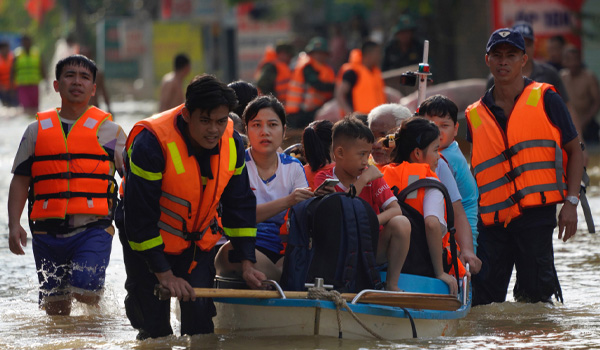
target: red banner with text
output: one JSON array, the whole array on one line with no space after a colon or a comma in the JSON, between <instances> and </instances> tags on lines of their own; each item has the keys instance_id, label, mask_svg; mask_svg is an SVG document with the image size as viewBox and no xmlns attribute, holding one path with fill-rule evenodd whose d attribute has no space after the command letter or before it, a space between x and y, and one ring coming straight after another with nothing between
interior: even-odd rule
<instances>
[{"instance_id":1,"label":"red banner with text","mask_svg":"<svg viewBox=\"0 0 600 350\"><path fill-rule=\"evenodd\" d=\"M533 27L535 38L535 56L538 58L547 58L547 48L546 41L553 36L560 35L564 37L567 42L575 45L581 48L581 28L580 13L584 0L493 0L492 3L493 30L505 27L511 27L515 22L522 21L530 23Z\"/></svg>"}]
</instances>

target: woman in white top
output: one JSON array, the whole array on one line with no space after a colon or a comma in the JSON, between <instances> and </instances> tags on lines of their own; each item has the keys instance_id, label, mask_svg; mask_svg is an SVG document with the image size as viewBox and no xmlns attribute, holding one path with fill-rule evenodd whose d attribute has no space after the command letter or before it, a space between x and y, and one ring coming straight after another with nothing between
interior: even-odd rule
<instances>
[{"instance_id":1,"label":"woman in white top","mask_svg":"<svg viewBox=\"0 0 600 350\"><path fill-rule=\"evenodd\" d=\"M251 187L256 197L257 205L257 213L256 268L265 273L268 279L280 280L283 264L283 247L280 235L280 228L284 225L286 211L294 205L314 195L308 186L302 163L295 158L276 151L284 140L286 118L283 106L275 97L270 95L257 97L247 106L243 114L243 119L246 124L250 147L246 152L246 164ZM219 251L215 260L218 275L235 276L241 277L241 264L229 262L228 256L232 246L227 242Z\"/></svg>"}]
</instances>

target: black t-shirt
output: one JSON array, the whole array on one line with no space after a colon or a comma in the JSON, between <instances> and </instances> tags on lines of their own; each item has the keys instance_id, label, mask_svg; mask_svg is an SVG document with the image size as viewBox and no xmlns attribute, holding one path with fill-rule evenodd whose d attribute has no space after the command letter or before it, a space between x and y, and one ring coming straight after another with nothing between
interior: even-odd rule
<instances>
[{"instance_id":1,"label":"black t-shirt","mask_svg":"<svg viewBox=\"0 0 600 350\"><path fill-rule=\"evenodd\" d=\"M357 82L358 76L354 70L350 69L349 69L342 75L342 80L347 82L350 86L350 90L348 92L345 97L348 103L353 110L353 102L352 91Z\"/></svg>"}]
</instances>

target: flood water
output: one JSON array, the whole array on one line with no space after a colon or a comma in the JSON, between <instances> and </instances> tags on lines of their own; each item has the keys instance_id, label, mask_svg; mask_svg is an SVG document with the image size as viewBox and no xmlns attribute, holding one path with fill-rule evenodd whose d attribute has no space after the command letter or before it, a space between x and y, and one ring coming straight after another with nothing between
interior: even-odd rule
<instances>
[{"instance_id":1,"label":"flood water","mask_svg":"<svg viewBox=\"0 0 600 350\"><path fill-rule=\"evenodd\" d=\"M0 217L0 317L0 349L265 349L439 349L503 349L516 348L539 349L600 349L600 249L600 234L587 234L582 211L579 211L579 233L567 243L554 239L556 266L562 286L565 303L556 305L515 303L510 292L506 303L475 307L465 320L460 320L458 334L452 337L398 341L393 342L372 340L361 341L320 337L282 337L260 338L211 335L187 337L168 337L156 340L135 341L137 332L130 327L123 305L125 275L121 248L118 238L114 239L111 261L107 270L106 290L99 308L90 308L76 303L70 317L60 316L50 317L38 308L38 292L37 279L30 240L25 250L26 256L14 256L8 249L8 225L6 205L11 176L10 171L15 153L25 126L33 119L0 110ZM117 120L127 132L137 120L153 112L155 104L143 102L124 102L112 105ZM600 220L600 191L597 186L600 178L600 157L594 156L591 163L590 172L596 185L591 190L590 202L598 229ZM175 332L180 331L174 312L172 320ZM52 107L57 101L44 101L43 107ZM21 224L27 228L27 221L24 215Z\"/></svg>"}]
</instances>

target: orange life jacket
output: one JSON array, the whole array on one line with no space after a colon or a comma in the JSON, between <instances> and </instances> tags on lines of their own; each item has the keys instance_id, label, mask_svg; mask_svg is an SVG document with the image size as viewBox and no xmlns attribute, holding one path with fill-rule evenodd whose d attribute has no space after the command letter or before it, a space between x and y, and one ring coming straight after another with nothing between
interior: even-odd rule
<instances>
[{"instance_id":1,"label":"orange life jacket","mask_svg":"<svg viewBox=\"0 0 600 350\"><path fill-rule=\"evenodd\" d=\"M219 142L219 154L211 156L210 160L213 179L201 176L200 169L195 156L189 156L187 146L177 126L177 116L181 114L183 104L179 106L138 122L134 126L127 140L127 149L129 150L135 137L141 130L146 129L154 134L161 146L165 160L165 169L162 175L162 194L160 200L161 215L158 224L162 239L165 246L164 251L169 254L180 254L191 245L193 240L200 249L206 251L211 250L221 237L218 221L217 208L222 194L229 181L234 174L237 158L237 154L233 132L233 121L229 118L227 127Z\"/></svg>"},{"instance_id":2,"label":"orange life jacket","mask_svg":"<svg viewBox=\"0 0 600 350\"><path fill-rule=\"evenodd\" d=\"M383 167L383 179L391 186L396 186L401 190L419 179L432 178L438 179L436 173L431 170L428 164L420 163L410 163L406 161L400 164L392 163ZM423 205L426 188L421 188L411 193L405 198L405 203L409 205L416 210L422 215L424 214ZM442 247L446 250L447 264L452 265L452 256L450 252L450 235L447 231L442 240ZM466 271L460 259L458 259L459 277L463 277ZM455 276L454 268L447 273ZM460 249L457 243L457 250L461 250ZM445 217L448 215L445 212Z\"/></svg>"},{"instance_id":3,"label":"orange life jacket","mask_svg":"<svg viewBox=\"0 0 600 350\"><path fill-rule=\"evenodd\" d=\"M12 53L9 52L7 57L5 58L0 55L0 87L4 89L11 89L11 71L14 57Z\"/></svg>"},{"instance_id":4,"label":"orange life jacket","mask_svg":"<svg viewBox=\"0 0 600 350\"><path fill-rule=\"evenodd\" d=\"M275 84L275 96L282 104L286 104L287 94L289 84L292 74L291 70L287 64L277 59L276 53L272 47L267 47L263 60L259 63L255 77L257 81L260 77L263 66L268 63L274 65L277 71L276 79Z\"/></svg>"},{"instance_id":5,"label":"orange life jacket","mask_svg":"<svg viewBox=\"0 0 600 350\"><path fill-rule=\"evenodd\" d=\"M111 115L95 107L89 107L87 111L75 122L67 136L65 137L57 109L37 113L38 131L35 147L32 169L32 176L34 200L30 220L55 218L64 219L66 215L81 214L89 214L101 216L108 216L116 191L113 161L99 143L97 137L98 129L103 122L110 119Z\"/></svg>"},{"instance_id":6,"label":"orange life jacket","mask_svg":"<svg viewBox=\"0 0 600 350\"><path fill-rule=\"evenodd\" d=\"M351 50L349 62L344 64L341 68L338 74L338 84L342 82L343 74L349 70L353 70L357 76L357 80L352 89L352 107L354 111L367 114L374 108L386 102L385 89L385 85L381 75L381 70L377 67L370 69L362 64L362 53L360 49Z\"/></svg>"},{"instance_id":7,"label":"orange life jacket","mask_svg":"<svg viewBox=\"0 0 600 350\"><path fill-rule=\"evenodd\" d=\"M319 108L334 96L332 91L321 91L316 89L305 81L304 73L304 69L307 65L311 65L319 74L319 80L324 83L335 83L335 75L332 68L326 65L320 63L313 59L308 54L301 54L299 58L289 84L285 107L288 114L297 113L301 111L310 112Z\"/></svg>"},{"instance_id":8,"label":"orange life jacket","mask_svg":"<svg viewBox=\"0 0 600 350\"><path fill-rule=\"evenodd\" d=\"M534 82L525 87L508 119L505 132L501 129L492 113L480 100L467 108L466 115L471 133L473 146L471 160L480 195L479 212L484 225L508 224L512 218L520 216L523 208L527 208L553 204L564 201L567 189L565 172L567 161L567 154L561 147L561 132L549 119L544 110L543 96L550 89L555 91L552 85Z\"/></svg>"}]
</instances>

